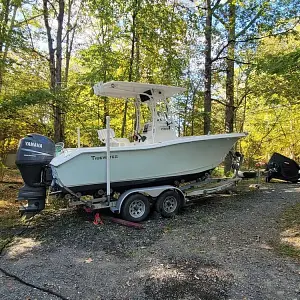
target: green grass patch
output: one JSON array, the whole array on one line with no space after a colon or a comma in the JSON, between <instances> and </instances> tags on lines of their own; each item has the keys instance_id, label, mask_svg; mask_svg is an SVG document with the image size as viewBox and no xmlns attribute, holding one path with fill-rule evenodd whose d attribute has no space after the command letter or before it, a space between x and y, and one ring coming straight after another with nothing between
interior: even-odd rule
<instances>
[{"instance_id":1,"label":"green grass patch","mask_svg":"<svg viewBox=\"0 0 300 300\"><path fill-rule=\"evenodd\" d=\"M0 250L10 241L16 232L17 228L20 227L21 223L19 212L19 205L14 201L16 200L19 188L22 186L22 179L20 175L19 170L6 168L2 180L3 180L0 184Z\"/></svg>"},{"instance_id":2,"label":"green grass patch","mask_svg":"<svg viewBox=\"0 0 300 300\"><path fill-rule=\"evenodd\" d=\"M280 219L280 227L281 231L279 239L275 242L276 241L272 242L272 245L276 251L283 255L300 259L300 217L299 219L300 213L300 203L297 204L292 206L285 210Z\"/></svg>"},{"instance_id":3,"label":"green grass patch","mask_svg":"<svg viewBox=\"0 0 300 300\"><path fill-rule=\"evenodd\" d=\"M7 201L0 201L0 249L1 249L10 241L13 236L15 232L15 229L20 226L20 217L18 211L18 206Z\"/></svg>"},{"instance_id":4,"label":"green grass patch","mask_svg":"<svg viewBox=\"0 0 300 300\"><path fill-rule=\"evenodd\" d=\"M283 228L286 228L294 226L300 226L300 203L288 208L283 214L281 220L281 224Z\"/></svg>"},{"instance_id":5,"label":"green grass patch","mask_svg":"<svg viewBox=\"0 0 300 300\"><path fill-rule=\"evenodd\" d=\"M9 203L6 201L0 201L0 221L1 219L0 225L0 229L4 229L7 228L12 227L18 224L20 217L18 210L18 208L19 206L15 204Z\"/></svg>"},{"instance_id":6,"label":"green grass patch","mask_svg":"<svg viewBox=\"0 0 300 300\"><path fill-rule=\"evenodd\" d=\"M3 176L3 182L10 183L10 182L13 183L17 182L18 183L22 183L23 181L20 173L18 169L10 168L5 168Z\"/></svg>"},{"instance_id":7,"label":"green grass patch","mask_svg":"<svg viewBox=\"0 0 300 300\"><path fill-rule=\"evenodd\" d=\"M278 243L271 243L274 245L272 245L275 250L282 255L291 257L295 258L300 259L300 249L297 249L297 248L286 243L280 242Z\"/></svg>"}]
</instances>

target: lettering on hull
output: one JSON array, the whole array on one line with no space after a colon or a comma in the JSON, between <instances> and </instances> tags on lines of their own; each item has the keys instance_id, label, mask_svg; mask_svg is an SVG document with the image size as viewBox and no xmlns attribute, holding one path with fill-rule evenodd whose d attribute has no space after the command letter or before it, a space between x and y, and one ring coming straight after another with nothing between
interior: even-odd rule
<instances>
[{"instance_id":1,"label":"lettering on hull","mask_svg":"<svg viewBox=\"0 0 300 300\"><path fill-rule=\"evenodd\" d=\"M91 156L92 160L100 160L107 159L107 156ZM118 155L110 155L110 159L118 159Z\"/></svg>"}]
</instances>

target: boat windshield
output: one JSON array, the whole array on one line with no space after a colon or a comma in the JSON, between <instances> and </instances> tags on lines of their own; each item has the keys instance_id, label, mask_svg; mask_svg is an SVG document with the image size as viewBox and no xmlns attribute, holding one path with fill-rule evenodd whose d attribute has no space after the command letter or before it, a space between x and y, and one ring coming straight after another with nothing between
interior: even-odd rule
<instances>
[{"instance_id":1,"label":"boat windshield","mask_svg":"<svg viewBox=\"0 0 300 300\"><path fill-rule=\"evenodd\" d=\"M162 102L160 103L156 103L154 110L152 107L151 107L147 105L142 105L141 110L141 120L146 123L146 122L150 122L153 121L153 118L158 119L155 121L167 121L171 118L168 115L168 108L166 104Z\"/></svg>"}]
</instances>

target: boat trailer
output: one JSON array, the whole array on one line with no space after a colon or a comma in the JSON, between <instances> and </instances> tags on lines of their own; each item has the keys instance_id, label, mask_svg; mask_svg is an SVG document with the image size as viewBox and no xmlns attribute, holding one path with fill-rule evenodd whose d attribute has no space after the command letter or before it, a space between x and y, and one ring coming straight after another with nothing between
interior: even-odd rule
<instances>
[{"instance_id":1,"label":"boat trailer","mask_svg":"<svg viewBox=\"0 0 300 300\"><path fill-rule=\"evenodd\" d=\"M209 195L227 191L233 188L242 179L237 177L231 178L208 178L203 181L186 184L178 187L170 185L159 186L143 188L136 188L128 190L119 195L111 197L109 201L106 195L102 197L88 200L84 200L84 196L74 200L70 200L69 205L78 207L87 208L91 211L108 208L114 213L121 214L122 218L129 221L138 222L142 221L147 217L150 212L150 208L154 206L155 210L160 213L163 217L171 217L177 214L178 210L193 201L194 201Z\"/></svg>"}]
</instances>

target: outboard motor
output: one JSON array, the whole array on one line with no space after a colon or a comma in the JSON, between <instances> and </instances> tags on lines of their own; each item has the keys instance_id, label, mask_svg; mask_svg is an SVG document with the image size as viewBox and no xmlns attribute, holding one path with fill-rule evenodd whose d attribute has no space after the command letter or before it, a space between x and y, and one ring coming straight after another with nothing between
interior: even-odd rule
<instances>
[{"instance_id":1,"label":"outboard motor","mask_svg":"<svg viewBox=\"0 0 300 300\"><path fill-rule=\"evenodd\" d=\"M29 214L39 212L45 208L46 190L51 183L52 179L51 170L48 165L55 155L55 145L52 140L42 135L36 134L28 134L25 138L21 139L18 148L16 160L16 164L20 171L25 184L19 191L17 201L28 200L28 205L20 208L20 214Z\"/></svg>"}]
</instances>

